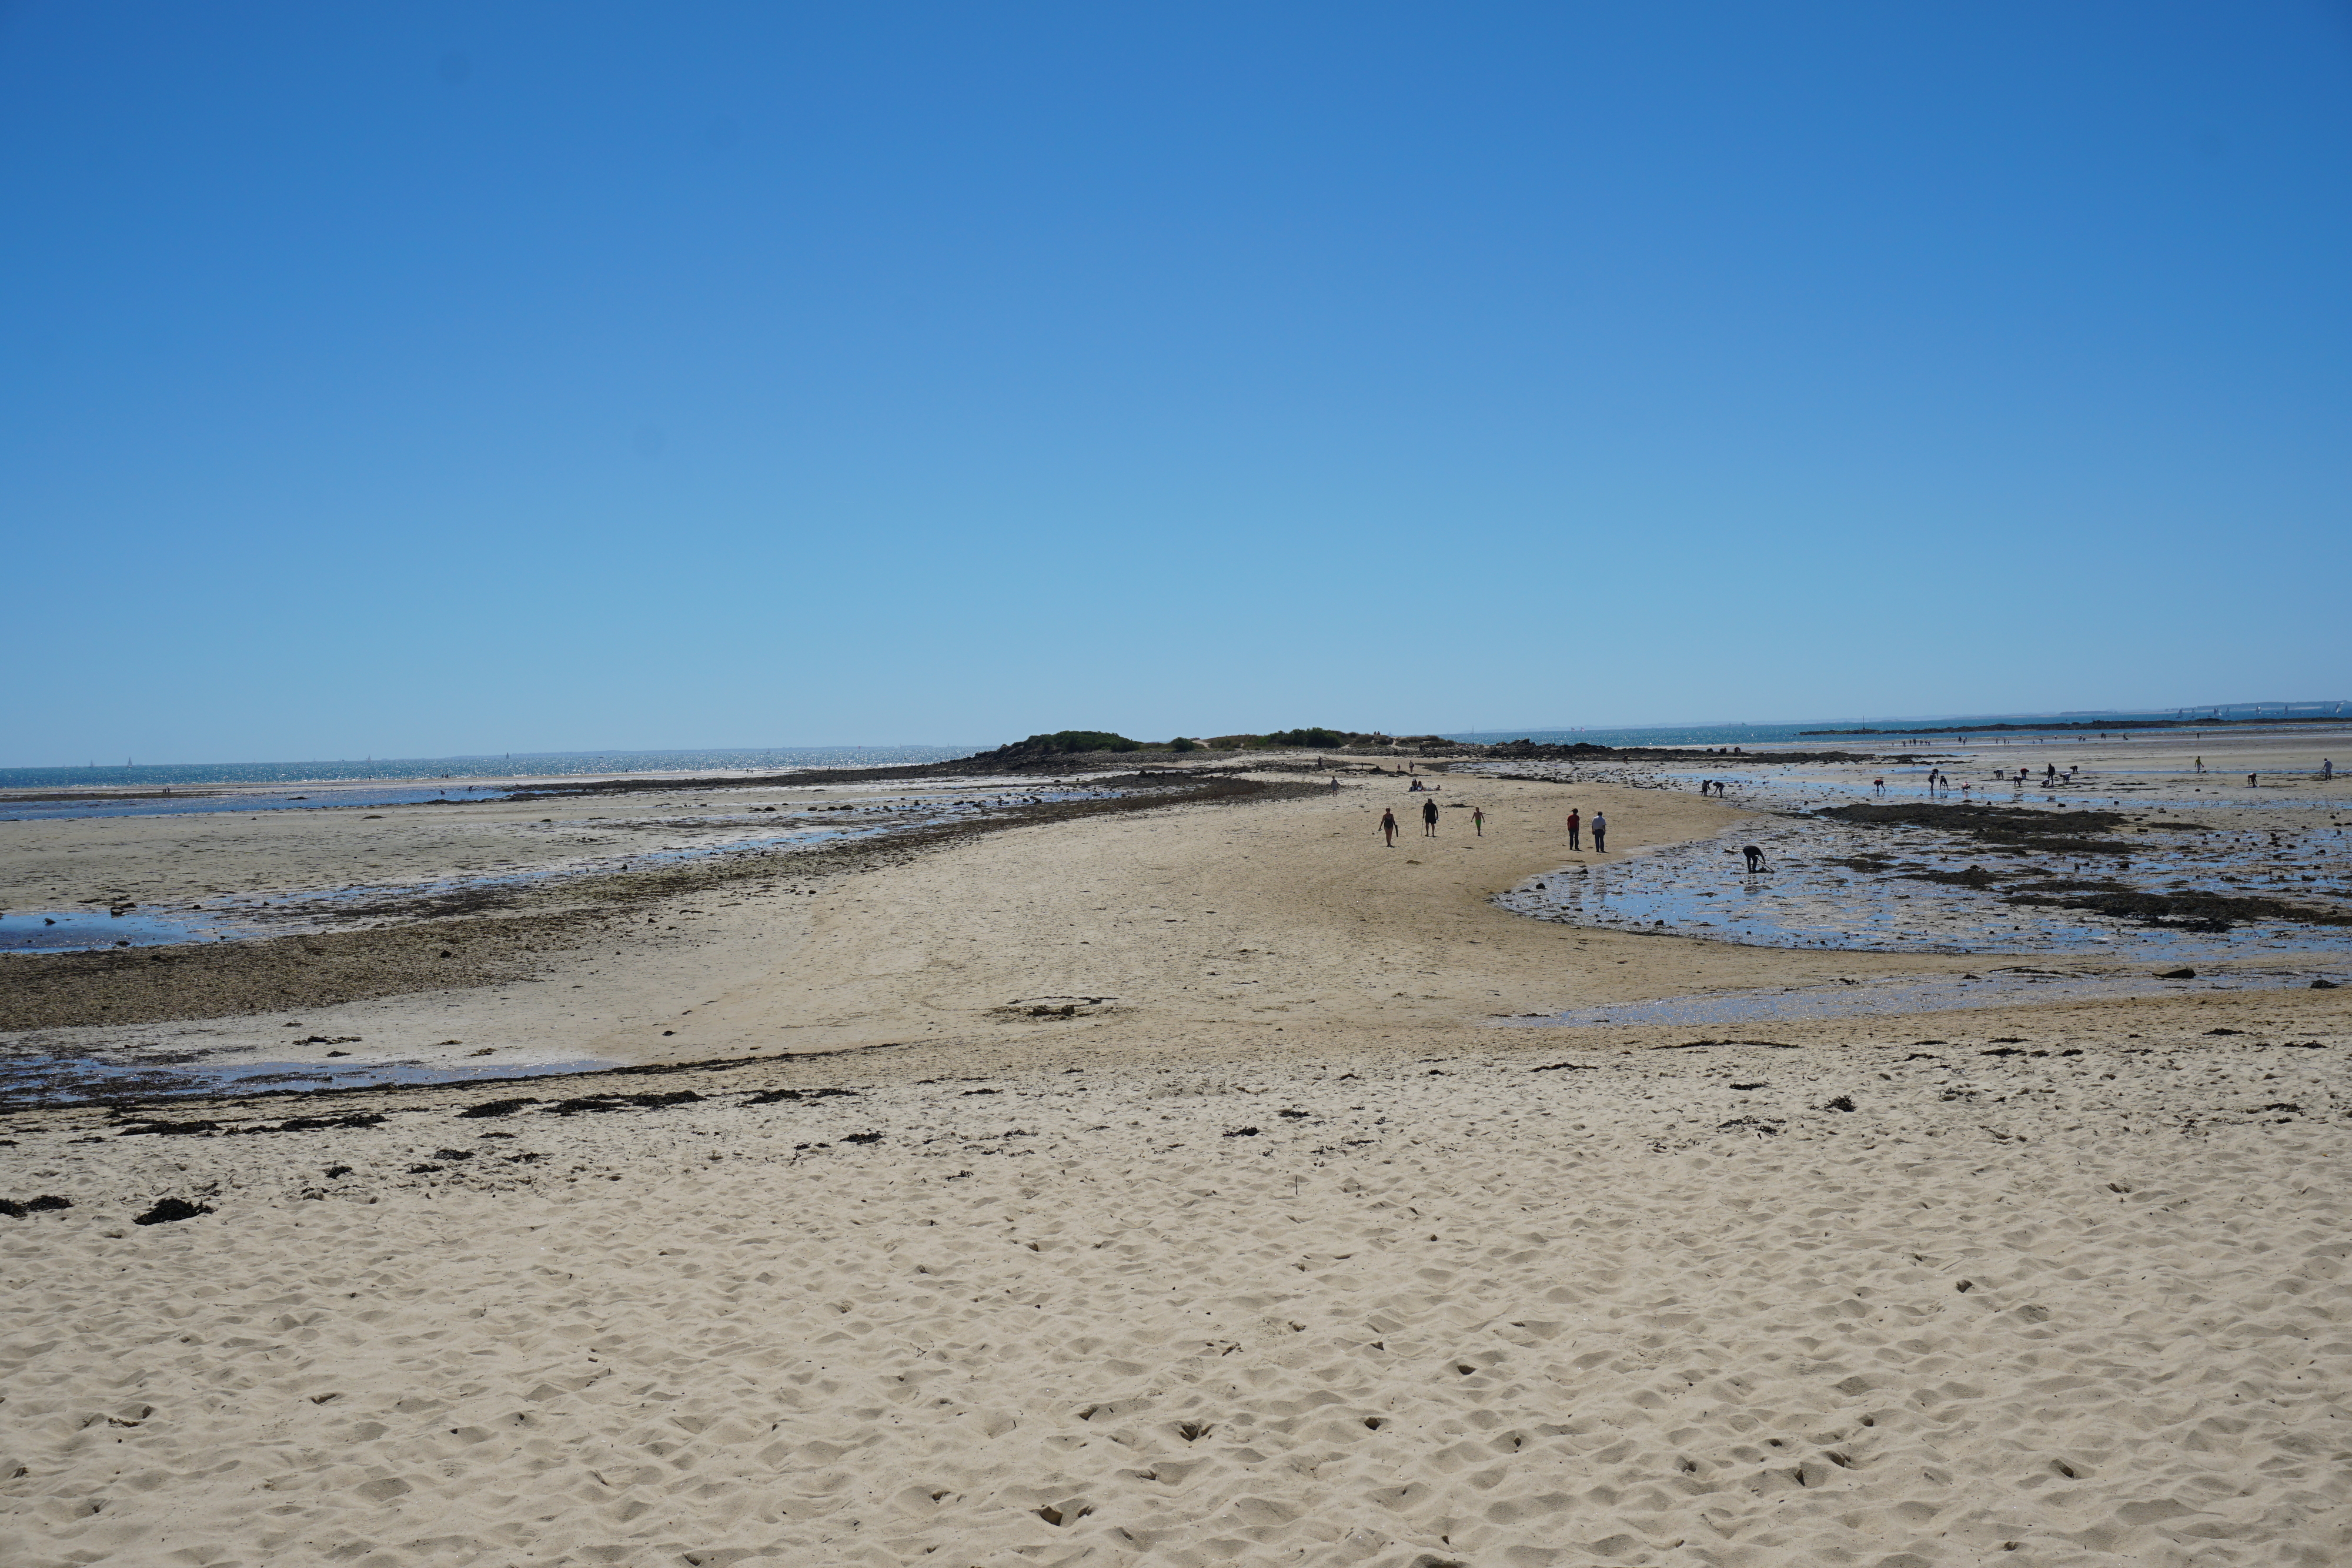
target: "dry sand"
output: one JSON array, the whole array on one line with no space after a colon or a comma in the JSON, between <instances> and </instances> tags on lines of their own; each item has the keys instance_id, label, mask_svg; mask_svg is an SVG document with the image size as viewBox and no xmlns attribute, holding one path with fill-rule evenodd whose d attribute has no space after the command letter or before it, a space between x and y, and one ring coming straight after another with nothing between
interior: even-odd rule
<instances>
[{"instance_id":1,"label":"dry sand","mask_svg":"<svg viewBox=\"0 0 2352 1568\"><path fill-rule=\"evenodd\" d=\"M1736 986L1962 971L1969 960L1775 951L1534 923L1494 908L1493 893L1563 862L1554 823L1569 801L1609 811L1615 850L1738 830L1744 812L1657 789L1450 779L1439 798L1485 805L1484 840L1449 809L1439 838L1382 850L1370 824L1399 786L1016 828L880 863L657 907L664 937L548 952L524 978L306 1010L302 1030L406 1051L466 1009L471 1041L677 1068L672 1071L119 1110L16 1112L0 1135L0 1197L67 1197L74 1207L1 1221L11 1311L0 1346L0 1561L35 1564L684 1563L2333 1563L2352 1560L2345 1157L2348 991L2231 991L1771 1026L1769 1045L1696 1045L1692 1029L1498 1029L1489 1017ZM110 877L160 879L186 819L49 841L50 865L110 835ZM289 1019L211 1019L209 1044L253 1052ZM166 1196L213 1210L175 1223L128 1223ZM99 1046L125 1033L95 1026L16 1040ZM290 1117L376 1116L381 1123L269 1132ZM211 1132L134 1132L159 1116Z\"/></svg>"}]
</instances>

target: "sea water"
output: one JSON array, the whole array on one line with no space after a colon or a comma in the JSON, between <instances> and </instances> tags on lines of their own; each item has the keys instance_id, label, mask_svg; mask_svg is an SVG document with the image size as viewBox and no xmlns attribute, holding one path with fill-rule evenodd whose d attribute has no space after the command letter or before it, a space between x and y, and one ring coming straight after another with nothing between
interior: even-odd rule
<instances>
[{"instance_id":1,"label":"sea water","mask_svg":"<svg viewBox=\"0 0 2352 1568\"><path fill-rule=\"evenodd\" d=\"M100 764L75 767L0 768L0 790L109 789L141 789L185 785L289 785L341 780L513 779L640 773L743 771L770 772L821 768L861 768L915 765L972 756L978 747L899 746L644 751L520 753L443 758L278 762Z\"/></svg>"}]
</instances>

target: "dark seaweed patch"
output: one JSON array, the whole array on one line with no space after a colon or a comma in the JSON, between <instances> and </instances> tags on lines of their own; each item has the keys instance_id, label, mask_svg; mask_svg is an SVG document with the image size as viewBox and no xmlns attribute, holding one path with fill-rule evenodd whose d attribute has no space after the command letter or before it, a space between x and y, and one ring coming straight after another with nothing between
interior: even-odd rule
<instances>
[{"instance_id":1,"label":"dark seaweed patch","mask_svg":"<svg viewBox=\"0 0 2352 1568\"><path fill-rule=\"evenodd\" d=\"M22 1218L33 1213L64 1209L73 1207L70 1199L57 1195L44 1195L22 1202L0 1198L0 1214L12 1218Z\"/></svg>"},{"instance_id":2,"label":"dark seaweed patch","mask_svg":"<svg viewBox=\"0 0 2352 1568\"><path fill-rule=\"evenodd\" d=\"M542 1103L535 1098L516 1098L482 1103L467 1108L457 1114L462 1119L506 1117L512 1114L527 1106Z\"/></svg>"},{"instance_id":3,"label":"dark seaweed patch","mask_svg":"<svg viewBox=\"0 0 2352 1568\"><path fill-rule=\"evenodd\" d=\"M1996 884L1993 875L1979 866L1971 865L1962 871L1922 870L1904 873L1899 880L1923 881L1964 886L1977 890L1989 890Z\"/></svg>"},{"instance_id":4,"label":"dark seaweed patch","mask_svg":"<svg viewBox=\"0 0 2352 1568\"><path fill-rule=\"evenodd\" d=\"M1982 806L1909 803L1902 804L1857 804L1828 809L1814 814L1820 818L1874 827L1917 827L1975 836L1991 846L2055 853L2129 855L2138 847L2123 841L2086 836L2111 831L2127 821L2124 814L2107 811L2046 811Z\"/></svg>"},{"instance_id":5,"label":"dark seaweed patch","mask_svg":"<svg viewBox=\"0 0 2352 1568\"><path fill-rule=\"evenodd\" d=\"M539 1100L482 1100L479 1105L470 1105L458 1113L458 1116L510 1116L526 1105L539 1105Z\"/></svg>"},{"instance_id":6,"label":"dark seaweed patch","mask_svg":"<svg viewBox=\"0 0 2352 1568\"><path fill-rule=\"evenodd\" d=\"M2004 902L2078 909L2151 925L2204 931L2224 931L2242 922L2270 920L2315 925L2352 925L2352 914L2302 905L2268 898L2235 896L2191 890L2163 893L2122 893L2074 897L2020 894Z\"/></svg>"},{"instance_id":7,"label":"dark seaweed patch","mask_svg":"<svg viewBox=\"0 0 2352 1568\"><path fill-rule=\"evenodd\" d=\"M548 1113L561 1115L656 1108L699 1101L703 1098L698 1092L685 1090L667 1093L606 1094L578 1097L560 1101L550 1106Z\"/></svg>"},{"instance_id":8,"label":"dark seaweed patch","mask_svg":"<svg viewBox=\"0 0 2352 1568\"><path fill-rule=\"evenodd\" d=\"M159 1120L129 1124L121 1128L121 1135L242 1135L345 1128L364 1128L381 1124L386 1120L383 1114L370 1113L334 1117L294 1117L277 1124L225 1126L212 1120L176 1122Z\"/></svg>"},{"instance_id":9,"label":"dark seaweed patch","mask_svg":"<svg viewBox=\"0 0 2352 1568\"><path fill-rule=\"evenodd\" d=\"M161 1199L146 1212L134 1218L132 1223L142 1226L178 1222L215 1212L208 1205L193 1203L180 1198L168 1197Z\"/></svg>"}]
</instances>

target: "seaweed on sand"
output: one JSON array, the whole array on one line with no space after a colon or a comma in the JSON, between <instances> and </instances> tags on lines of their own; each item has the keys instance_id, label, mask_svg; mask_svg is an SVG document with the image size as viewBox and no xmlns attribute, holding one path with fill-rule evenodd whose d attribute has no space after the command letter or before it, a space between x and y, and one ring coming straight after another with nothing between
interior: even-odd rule
<instances>
[{"instance_id":1,"label":"seaweed on sand","mask_svg":"<svg viewBox=\"0 0 2352 1568\"><path fill-rule=\"evenodd\" d=\"M1973 865L1958 872L1927 869L1903 873L1897 880L1920 881L1960 885L1979 890L1987 890L1994 885L1995 877L1981 867Z\"/></svg>"},{"instance_id":2,"label":"seaweed on sand","mask_svg":"<svg viewBox=\"0 0 2352 1568\"><path fill-rule=\"evenodd\" d=\"M2270 920L2315 925L2352 925L2352 913L2314 907L2267 898L2236 896L2188 890L2165 893L2119 892L2076 897L2021 894L2006 898L2005 903L2071 908L2139 921L2147 925L2210 931L2227 930L2239 922Z\"/></svg>"},{"instance_id":3,"label":"seaweed on sand","mask_svg":"<svg viewBox=\"0 0 2352 1568\"><path fill-rule=\"evenodd\" d=\"M2042 811L2024 809L1933 803L1856 804L1827 809L1814 814L1819 818L1873 827L1914 827L1971 835L1993 847L2041 852L2132 854L2138 847L2126 841L2091 836L2111 831L2128 821L2125 814L2110 811Z\"/></svg>"}]
</instances>

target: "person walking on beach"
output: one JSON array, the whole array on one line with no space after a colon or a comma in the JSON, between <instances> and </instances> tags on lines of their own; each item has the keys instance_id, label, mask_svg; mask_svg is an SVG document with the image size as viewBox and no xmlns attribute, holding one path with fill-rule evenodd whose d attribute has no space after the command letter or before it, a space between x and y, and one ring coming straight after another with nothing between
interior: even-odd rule
<instances>
[{"instance_id":1,"label":"person walking on beach","mask_svg":"<svg viewBox=\"0 0 2352 1568\"><path fill-rule=\"evenodd\" d=\"M1434 800L1425 799L1423 809L1423 818L1424 824L1424 837L1433 837L1437 836L1437 825L1439 815L1439 809Z\"/></svg>"},{"instance_id":2,"label":"person walking on beach","mask_svg":"<svg viewBox=\"0 0 2352 1568\"><path fill-rule=\"evenodd\" d=\"M1399 825L1391 810L1384 809L1379 826L1384 836L1387 847L1393 847Z\"/></svg>"},{"instance_id":3,"label":"person walking on beach","mask_svg":"<svg viewBox=\"0 0 2352 1568\"><path fill-rule=\"evenodd\" d=\"M2258 774L2251 771L2246 777L2247 787L2251 789L2258 788Z\"/></svg>"},{"instance_id":4,"label":"person walking on beach","mask_svg":"<svg viewBox=\"0 0 2352 1568\"><path fill-rule=\"evenodd\" d=\"M2323 758L2321 776L2323 781L2332 781L2333 767L2332 759Z\"/></svg>"},{"instance_id":5,"label":"person walking on beach","mask_svg":"<svg viewBox=\"0 0 2352 1568\"><path fill-rule=\"evenodd\" d=\"M1483 837L1483 825L1484 818L1483 808L1474 806L1472 819L1475 835Z\"/></svg>"},{"instance_id":6,"label":"person walking on beach","mask_svg":"<svg viewBox=\"0 0 2352 1568\"><path fill-rule=\"evenodd\" d=\"M1566 820L1566 828L1570 848L1573 851L1580 851L1580 813L1572 808Z\"/></svg>"},{"instance_id":7,"label":"person walking on beach","mask_svg":"<svg viewBox=\"0 0 2352 1568\"><path fill-rule=\"evenodd\" d=\"M1607 830L1607 822L1604 813L1596 811L1591 823L1594 844L1594 853L1605 853L1605 836Z\"/></svg>"},{"instance_id":8,"label":"person walking on beach","mask_svg":"<svg viewBox=\"0 0 2352 1568\"><path fill-rule=\"evenodd\" d=\"M1336 774L1329 779L1329 788L1332 792L1339 792L1341 787Z\"/></svg>"},{"instance_id":9,"label":"person walking on beach","mask_svg":"<svg viewBox=\"0 0 2352 1568\"><path fill-rule=\"evenodd\" d=\"M2194 760L2195 772L2200 776L2206 771L2201 756L2197 756Z\"/></svg>"}]
</instances>

